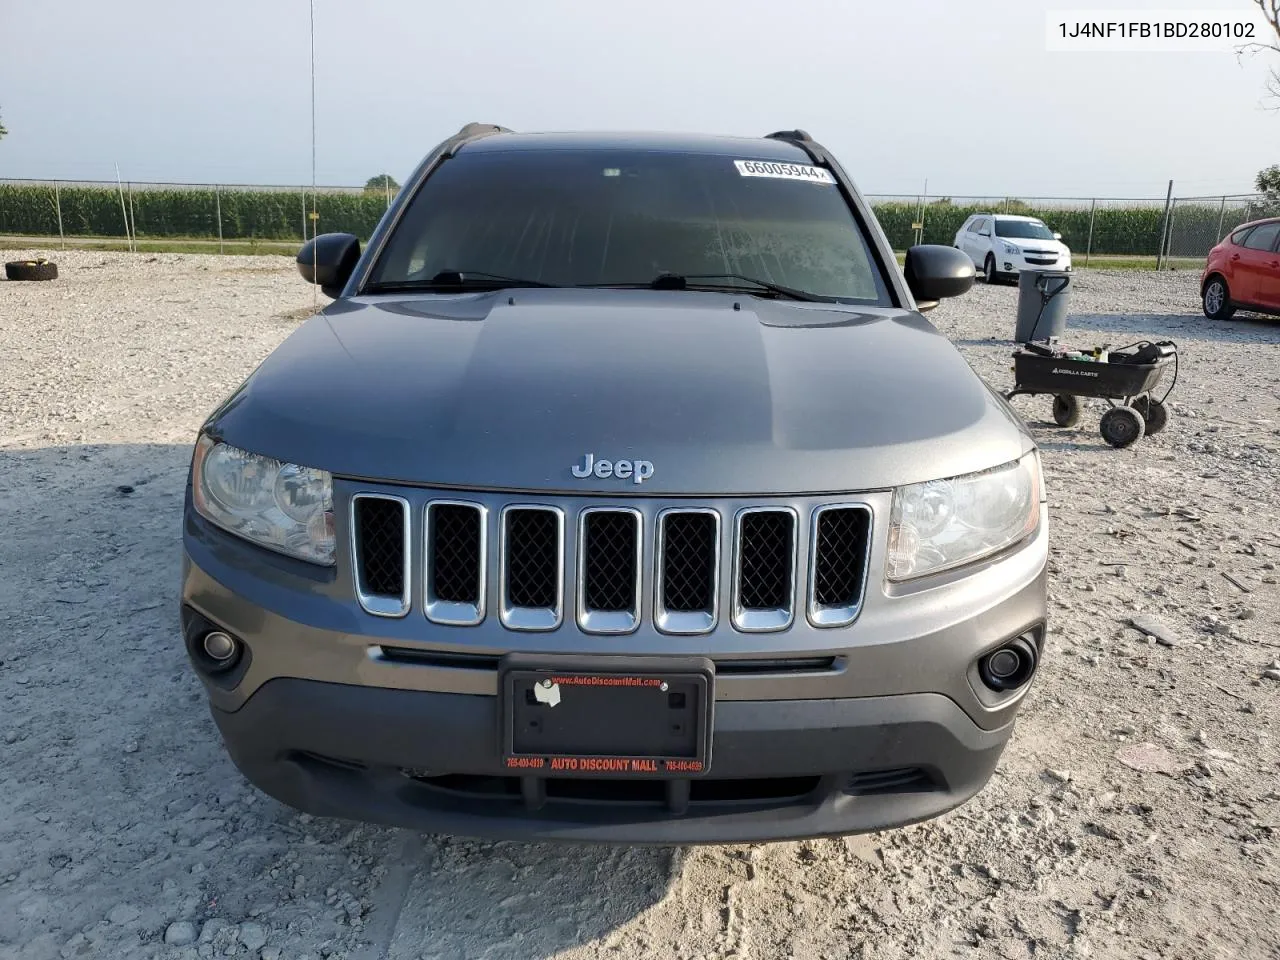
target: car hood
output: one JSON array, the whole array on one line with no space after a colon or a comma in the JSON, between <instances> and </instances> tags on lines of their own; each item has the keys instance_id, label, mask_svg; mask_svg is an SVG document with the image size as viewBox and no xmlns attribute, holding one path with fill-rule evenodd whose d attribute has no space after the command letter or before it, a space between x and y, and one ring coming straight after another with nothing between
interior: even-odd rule
<instances>
[{"instance_id":1,"label":"car hood","mask_svg":"<svg viewBox=\"0 0 1280 960\"><path fill-rule=\"evenodd\" d=\"M452 296L366 297L337 302L296 330L209 419L210 433L244 449L351 477L443 486L606 493L611 495L742 494L871 490L983 469L1017 458L1033 446L1021 421L1003 400L987 388L948 341L919 313L778 301L710 292L538 289ZM573 475L588 453L598 460L649 461L652 476L627 478Z\"/></svg>"}]
</instances>

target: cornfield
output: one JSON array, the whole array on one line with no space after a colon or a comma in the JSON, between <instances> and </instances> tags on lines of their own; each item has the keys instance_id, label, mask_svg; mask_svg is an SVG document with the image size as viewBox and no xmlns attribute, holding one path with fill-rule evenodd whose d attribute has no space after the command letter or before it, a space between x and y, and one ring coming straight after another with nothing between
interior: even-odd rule
<instances>
[{"instance_id":1,"label":"cornfield","mask_svg":"<svg viewBox=\"0 0 1280 960\"><path fill-rule=\"evenodd\" d=\"M56 196L53 186L25 184L0 184L0 234L42 236L59 234L58 212L61 208L62 230L68 236L123 237L126 214L135 235L150 238L223 238L229 240L301 240L313 202L310 191L151 187L126 191L122 211L121 194L115 187L59 186ZM350 232L367 239L387 207L386 197L380 192L319 192L314 197L320 232Z\"/></svg>"}]
</instances>

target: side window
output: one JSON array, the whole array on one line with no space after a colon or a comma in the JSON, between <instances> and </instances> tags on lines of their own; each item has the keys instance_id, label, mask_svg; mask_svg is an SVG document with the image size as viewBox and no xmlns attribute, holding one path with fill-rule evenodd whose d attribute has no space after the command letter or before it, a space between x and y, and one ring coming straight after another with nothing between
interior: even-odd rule
<instances>
[{"instance_id":1,"label":"side window","mask_svg":"<svg viewBox=\"0 0 1280 960\"><path fill-rule=\"evenodd\" d=\"M1256 227L1252 230L1242 245L1247 249L1266 251L1272 250L1280 233L1280 222L1264 224Z\"/></svg>"},{"instance_id":2,"label":"side window","mask_svg":"<svg viewBox=\"0 0 1280 960\"><path fill-rule=\"evenodd\" d=\"M983 236L990 236L990 226L991 222L989 218L982 218L975 224L974 231Z\"/></svg>"},{"instance_id":3,"label":"side window","mask_svg":"<svg viewBox=\"0 0 1280 960\"><path fill-rule=\"evenodd\" d=\"M1235 245L1243 245L1245 239L1249 234L1253 228L1249 227L1237 231L1230 236L1230 242Z\"/></svg>"}]
</instances>

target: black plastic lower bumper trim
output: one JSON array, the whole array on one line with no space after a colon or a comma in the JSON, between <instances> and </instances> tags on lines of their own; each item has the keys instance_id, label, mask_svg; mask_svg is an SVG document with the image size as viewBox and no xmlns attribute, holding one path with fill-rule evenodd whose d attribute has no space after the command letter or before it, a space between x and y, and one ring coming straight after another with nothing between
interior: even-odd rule
<instances>
[{"instance_id":1,"label":"black plastic lower bumper trim","mask_svg":"<svg viewBox=\"0 0 1280 960\"><path fill-rule=\"evenodd\" d=\"M500 764L497 698L363 687L278 678L265 684L235 713L212 710L233 759L248 779L278 800L311 813L467 836L574 841L677 844L792 839L873 831L929 819L970 799L990 778L1013 726L982 731L948 698L932 694L841 700L719 702L716 707L712 766L702 787L686 790L652 782L645 789L660 787L653 803L638 802L621 787L618 796L516 776ZM487 798L431 785L440 776L457 783L490 777L513 780ZM778 779L812 784L807 792L741 782ZM890 772L872 792L857 786L877 771Z\"/></svg>"}]
</instances>

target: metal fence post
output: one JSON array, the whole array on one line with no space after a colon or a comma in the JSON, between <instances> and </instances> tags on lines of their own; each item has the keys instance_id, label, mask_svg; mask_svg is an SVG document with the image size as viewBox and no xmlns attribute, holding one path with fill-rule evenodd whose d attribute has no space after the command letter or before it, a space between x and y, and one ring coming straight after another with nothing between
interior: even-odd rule
<instances>
[{"instance_id":1,"label":"metal fence post","mask_svg":"<svg viewBox=\"0 0 1280 960\"><path fill-rule=\"evenodd\" d=\"M126 210L124 189L118 178L117 185L119 196L123 221L126 237L126 249L132 252L132 247L129 218ZM117 170L117 177L119 176Z\"/></svg>"},{"instance_id":2,"label":"metal fence post","mask_svg":"<svg viewBox=\"0 0 1280 960\"><path fill-rule=\"evenodd\" d=\"M1085 266L1088 267L1090 259L1096 207L1096 198L1091 199L1089 224L1085 260Z\"/></svg>"},{"instance_id":3,"label":"metal fence post","mask_svg":"<svg viewBox=\"0 0 1280 960\"><path fill-rule=\"evenodd\" d=\"M1170 213L1171 211L1173 182L1171 179L1168 184L1165 207L1162 222L1161 231L1156 261L1156 271L1160 270L1161 268L1166 239L1168 231Z\"/></svg>"},{"instance_id":4,"label":"metal fence post","mask_svg":"<svg viewBox=\"0 0 1280 960\"><path fill-rule=\"evenodd\" d=\"M220 255L224 252L223 239L223 233L220 204L220 186L215 184L215 198L219 251Z\"/></svg>"},{"instance_id":5,"label":"metal fence post","mask_svg":"<svg viewBox=\"0 0 1280 960\"><path fill-rule=\"evenodd\" d=\"M136 218L134 208L132 183L128 182L128 189L129 217L129 225L132 237L132 251L136 253L137 249L136 241L137 239Z\"/></svg>"},{"instance_id":6,"label":"metal fence post","mask_svg":"<svg viewBox=\"0 0 1280 960\"><path fill-rule=\"evenodd\" d=\"M55 192L55 207L57 216L60 240L60 249L65 250L65 235L64 235L62 214L60 204L60 184L56 181L54 182Z\"/></svg>"},{"instance_id":7,"label":"metal fence post","mask_svg":"<svg viewBox=\"0 0 1280 960\"><path fill-rule=\"evenodd\" d=\"M307 222L306 199L306 189L304 186L300 191L301 198L302 220L302 240L304 244L307 242Z\"/></svg>"},{"instance_id":8,"label":"metal fence post","mask_svg":"<svg viewBox=\"0 0 1280 960\"><path fill-rule=\"evenodd\" d=\"M386 208L389 209L390 203L390 177L384 174L384 183L386 203Z\"/></svg>"},{"instance_id":9,"label":"metal fence post","mask_svg":"<svg viewBox=\"0 0 1280 960\"><path fill-rule=\"evenodd\" d=\"M1214 245L1222 239L1222 229L1225 213L1225 204L1226 196L1223 194L1220 205L1220 212L1217 229L1214 238Z\"/></svg>"}]
</instances>

